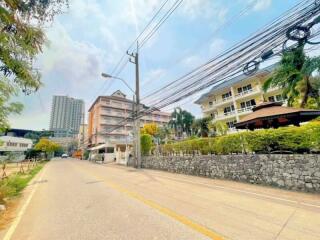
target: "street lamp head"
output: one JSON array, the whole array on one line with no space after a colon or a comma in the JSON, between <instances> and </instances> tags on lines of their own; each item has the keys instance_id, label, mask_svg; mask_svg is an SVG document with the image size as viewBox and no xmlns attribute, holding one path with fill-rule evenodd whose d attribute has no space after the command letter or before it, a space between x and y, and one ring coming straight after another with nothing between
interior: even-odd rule
<instances>
[{"instance_id":1,"label":"street lamp head","mask_svg":"<svg viewBox=\"0 0 320 240\"><path fill-rule=\"evenodd\" d=\"M112 76L108 74L104 73L101 73L101 76L105 78L112 78Z\"/></svg>"}]
</instances>

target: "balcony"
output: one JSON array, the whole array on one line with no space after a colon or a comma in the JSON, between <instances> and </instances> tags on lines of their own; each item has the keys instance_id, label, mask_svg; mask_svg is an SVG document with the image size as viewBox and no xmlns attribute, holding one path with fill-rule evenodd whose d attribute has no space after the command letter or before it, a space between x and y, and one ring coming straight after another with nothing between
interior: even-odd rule
<instances>
[{"instance_id":1,"label":"balcony","mask_svg":"<svg viewBox=\"0 0 320 240\"><path fill-rule=\"evenodd\" d=\"M235 95L235 98L238 99L244 97L251 96L256 94L261 93L261 89L258 87L254 87L254 88L243 91L242 92Z\"/></svg>"},{"instance_id":2,"label":"balcony","mask_svg":"<svg viewBox=\"0 0 320 240\"><path fill-rule=\"evenodd\" d=\"M209 112L216 109L221 106L229 104L233 101L232 96L219 100L213 101L212 105L211 105L207 108L203 108L203 111L204 113Z\"/></svg>"},{"instance_id":3,"label":"balcony","mask_svg":"<svg viewBox=\"0 0 320 240\"><path fill-rule=\"evenodd\" d=\"M237 116L236 115L236 111L230 111L232 112L228 112L221 114L215 115L213 118L214 121L223 120Z\"/></svg>"},{"instance_id":4,"label":"balcony","mask_svg":"<svg viewBox=\"0 0 320 240\"><path fill-rule=\"evenodd\" d=\"M247 113L252 112L252 108L256 106L248 106L250 107L241 108L236 111L240 114L239 115Z\"/></svg>"}]
</instances>

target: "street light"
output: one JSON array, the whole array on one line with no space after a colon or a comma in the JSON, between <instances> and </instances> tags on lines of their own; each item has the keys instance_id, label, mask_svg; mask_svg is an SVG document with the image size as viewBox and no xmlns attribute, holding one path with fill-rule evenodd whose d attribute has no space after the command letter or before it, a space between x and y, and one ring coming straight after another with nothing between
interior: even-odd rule
<instances>
[{"instance_id":1,"label":"street light","mask_svg":"<svg viewBox=\"0 0 320 240\"><path fill-rule=\"evenodd\" d=\"M116 79L120 80L121 81L129 88L131 92L135 95L135 92L124 79L114 76L110 75L106 73L101 73L101 76L105 78Z\"/></svg>"}]
</instances>

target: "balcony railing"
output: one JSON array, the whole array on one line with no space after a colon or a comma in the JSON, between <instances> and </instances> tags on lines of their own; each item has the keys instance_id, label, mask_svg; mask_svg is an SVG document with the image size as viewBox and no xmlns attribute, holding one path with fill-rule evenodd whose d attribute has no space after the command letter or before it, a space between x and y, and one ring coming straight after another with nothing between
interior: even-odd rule
<instances>
[{"instance_id":1,"label":"balcony railing","mask_svg":"<svg viewBox=\"0 0 320 240\"><path fill-rule=\"evenodd\" d=\"M248 106L250 107L246 107L244 108L238 109L238 113L251 112L253 107L255 106Z\"/></svg>"},{"instance_id":2,"label":"balcony railing","mask_svg":"<svg viewBox=\"0 0 320 240\"><path fill-rule=\"evenodd\" d=\"M237 98L247 95L251 93L256 93L260 92L260 89L257 87L256 87L249 89L241 92L241 93L236 94L235 98L236 97Z\"/></svg>"},{"instance_id":3,"label":"balcony railing","mask_svg":"<svg viewBox=\"0 0 320 240\"><path fill-rule=\"evenodd\" d=\"M227 101L232 99L232 96L228 96L230 97L226 97L222 99L222 102L227 102Z\"/></svg>"}]
</instances>

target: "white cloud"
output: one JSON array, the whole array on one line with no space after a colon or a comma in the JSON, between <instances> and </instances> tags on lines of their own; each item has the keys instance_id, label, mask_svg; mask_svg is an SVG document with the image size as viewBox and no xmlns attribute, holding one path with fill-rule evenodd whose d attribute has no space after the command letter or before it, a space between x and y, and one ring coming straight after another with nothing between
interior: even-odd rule
<instances>
[{"instance_id":1,"label":"white cloud","mask_svg":"<svg viewBox=\"0 0 320 240\"><path fill-rule=\"evenodd\" d=\"M188 1L184 1L184 3L182 3L182 8L181 12L190 19L195 19L200 17L209 18L213 17L214 15L219 21L220 22L224 22L226 15L228 11L226 8L221 5L217 4L217 2L216 1L208 0L190 0Z\"/></svg>"},{"instance_id":2,"label":"white cloud","mask_svg":"<svg viewBox=\"0 0 320 240\"><path fill-rule=\"evenodd\" d=\"M185 68L191 69L195 67L196 66L201 65L199 64L203 63L203 59L199 56L195 55L190 55L192 56L189 56L183 59L181 63L182 63L182 66L187 67Z\"/></svg>"},{"instance_id":3,"label":"white cloud","mask_svg":"<svg viewBox=\"0 0 320 240\"><path fill-rule=\"evenodd\" d=\"M94 79L98 77L102 69L102 64L105 59L104 59L102 50L90 43L79 41L72 39L62 24L56 22L54 29L47 34L50 41L50 45L40 57L38 61L44 77L53 73L59 76L59 78L65 81L65 86L76 91L80 90L88 84Z\"/></svg>"},{"instance_id":4,"label":"white cloud","mask_svg":"<svg viewBox=\"0 0 320 240\"><path fill-rule=\"evenodd\" d=\"M255 2L255 6L254 4L253 9L255 11L262 11L270 7L272 3L272 0L250 0L250 2Z\"/></svg>"},{"instance_id":5,"label":"white cloud","mask_svg":"<svg viewBox=\"0 0 320 240\"><path fill-rule=\"evenodd\" d=\"M220 53L224 51L226 47L227 42L226 41L226 40L219 38L214 39L211 43L209 48L211 56L215 56Z\"/></svg>"},{"instance_id":6,"label":"white cloud","mask_svg":"<svg viewBox=\"0 0 320 240\"><path fill-rule=\"evenodd\" d=\"M166 74L167 72L165 69L161 68L156 68L158 69L153 69L147 72L141 85L142 87L147 85L153 82L154 81L155 81L159 80L162 76Z\"/></svg>"}]
</instances>

